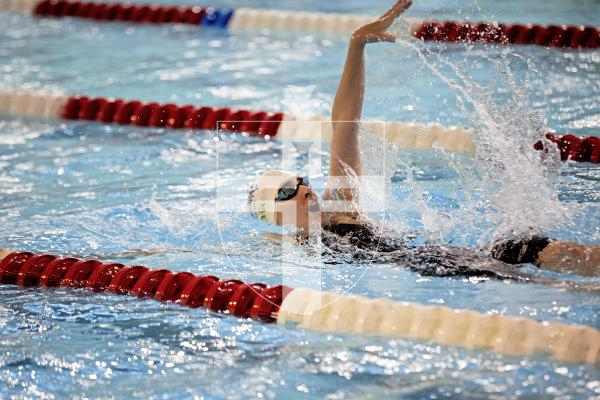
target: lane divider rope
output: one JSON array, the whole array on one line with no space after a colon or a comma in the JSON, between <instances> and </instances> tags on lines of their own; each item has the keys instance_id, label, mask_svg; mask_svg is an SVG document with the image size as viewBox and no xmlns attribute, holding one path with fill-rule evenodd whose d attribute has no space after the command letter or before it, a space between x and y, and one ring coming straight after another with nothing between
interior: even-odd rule
<instances>
[{"instance_id":1,"label":"lane divider rope","mask_svg":"<svg viewBox=\"0 0 600 400\"><path fill-rule=\"evenodd\" d=\"M373 17L345 14L302 12L292 12L244 8L233 10L208 7L186 7L163 5L154 5L56 0L0 0L0 9L18 11L44 17L73 17L93 19L101 21L121 21L133 23L180 23L236 29L264 29L293 30L346 35L362 25L372 21ZM473 42L503 44L534 45L569 48L584 48L595 49L600 47L600 28L595 26L520 24L448 21L430 21L409 19L410 27L409 34L419 39L427 41L462 42Z\"/></svg>"},{"instance_id":2,"label":"lane divider rope","mask_svg":"<svg viewBox=\"0 0 600 400\"><path fill-rule=\"evenodd\" d=\"M103 123L174 129L218 129L250 135L285 140L316 139L318 133L320 140L330 140L332 133L332 126L327 117L315 117L308 121L296 121L294 117L280 113L275 113L238 109L169 104L97 97L54 95L41 93L4 91L0 90L0 113L16 115L73 120L97 121ZM475 153L475 145L468 130L461 126L447 127L437 124L406 123L398 121L362 121L363 126L385 142L408 148L426 148L438 147L450 152ZM545 138L558 146L562 160L571 160L581 162L600 163L600 136L578 137L571 135L556 135L549 133ZM549 144L540 141L534 144L536 150L543 150Z\"/></svg>"},{"instance_id":3,"label":"lane divider rope","mask_svg":"<svg viewBox=\"0 0 600 400\"><path fill-rule=\"evenodd\" d=\"M220 279L211 275L197 276L187 272L174 272L164 269L155 270L144 266L128 266L118 263L105 263L95 260L81 260L70 257L62 258L49 254L36 255L30 252L20 252L7 255L0 263L0 284L17 284L22 286L69 287L85 287L97 292L108 291L123 295L127 294L142 298L152 298L159 301L177 302L188 307L203 307L216 312L226 311L235 316L243 318L249 318L268 323L273 322L283 297L290 289L284 286L268 286L262 283L253 283L247 284L235 279Z\"/></svg>"},{"instance_id":4,"label":"lane divider rope","mask_svg":"<svg viewBox=\"0 0 600 400\"><path fill-rule=\"evenodd\" d=\"M487 314L438 306L424 306L419 304L353 296L341 296L337 293L319 292L309 289L294 289L281 285L271 286L258 282L248 284L236 279L223 279L210 275L195 275L188 272L174 272L167 269L151 269L142 265L128 266L118 263L105 263L95 260L81 260L71 257L61 258L51 254L36 254L29 252L13 252L0 259L0 283L27 286L87 288L96 292L108 291L116 294L176 303L193 308L203 307L214 312L225 313L241 318L251 318L257 321L318 331L392 337L427 341L470 349L482 349L513 356L533 356L541 353L562 361L595 364L600 362L600 331L588 326L536 321L524 318Z\"/></svg>"}]
</instances>

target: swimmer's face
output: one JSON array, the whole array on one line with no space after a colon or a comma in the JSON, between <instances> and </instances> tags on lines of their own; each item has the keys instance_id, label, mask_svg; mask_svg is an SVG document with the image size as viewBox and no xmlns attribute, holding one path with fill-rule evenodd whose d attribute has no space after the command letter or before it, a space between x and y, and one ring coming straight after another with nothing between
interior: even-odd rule
<instances>
[{"instance_id":1,"label":"swimmer's face","mask_svg":"<svg viewBox=\"0 0 600 400\"><path fill-rule=\"evenodd\" d=\"M297 186L298 189L294 196L284 200L276 201L277 219L277 225L294 225L305 232L310 232L311 224L316 227L321 225L321 214L317 196L310 186L302 184L297 185L297 182L290 181L285 184L286 187L293 187Z\"/></svg>"}]
</instances>

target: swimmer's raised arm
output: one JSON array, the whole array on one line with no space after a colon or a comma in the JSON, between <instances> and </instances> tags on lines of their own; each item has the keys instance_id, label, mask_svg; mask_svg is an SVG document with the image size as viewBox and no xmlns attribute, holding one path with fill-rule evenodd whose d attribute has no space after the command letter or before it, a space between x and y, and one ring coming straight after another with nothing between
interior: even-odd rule
<instances>
[{"instance_id":1,"label":"swimmer's raised arm","mask_svg":"<svg viewBox=\"0 0 600 400\"><path fill-rule=\"evenodd\" d=\"M363 104L365 79L364 64L364 48L367 43L378 42L395 42L395 36L385 32L393 21L411 5L412 0L399 0L388 11L375 21L356 30L351 37L344 67L333 105L332 114L333 135L332 135L329 177L348 176L345 166L349 167L358 177L362 174L360 150L359 146L358 129ZM344 200L351 200L352 196L349 190L338 190ZM324 200L330 198L332 194L326 191L324 195Z\"/></svg>"}]
</instances>

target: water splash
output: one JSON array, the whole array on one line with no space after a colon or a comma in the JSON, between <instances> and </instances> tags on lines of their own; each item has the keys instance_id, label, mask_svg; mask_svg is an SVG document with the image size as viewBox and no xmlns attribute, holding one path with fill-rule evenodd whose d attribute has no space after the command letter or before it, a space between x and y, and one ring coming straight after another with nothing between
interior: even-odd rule
<instances>
[{"instance_id":1,"label":"water splash","mask_svg":"<svg viewBox=\"0 0 600 400\"><path fill-rule=\"evenodd\" d=\"M406 184L412 191L412 200L420 212L422 225L431 240L442 240L454 229L449 225L463 224L480 234L480 242L507 235L536 231L558 230L570 220L570 211L558 198L557 183L561 167L558 155L553 146L543 157L532 148L532 144L543 139L547 129L544 117L539 112L535 112L528 106L527 79L520 83L511 70L511 62L526 62L529 71L533 69L529 60L524 60L506 50L494 58L477 53L478 60L482 58L495 69L493 77L484 84L476 82L469 74L470 63L469 53L473 46L468 47L464 60L455 66L444 54L410 40L400 42L413 50L426 68L455 93L458 107L468 120L476 147L475 163L441 152L442 157L460 176L460 186L452 195L462 197L461 207L449 215L444 211L434 209L425 201L424 191L412 177L413 167L404 165L408 172Z\"/></svg>"}]
</instances>

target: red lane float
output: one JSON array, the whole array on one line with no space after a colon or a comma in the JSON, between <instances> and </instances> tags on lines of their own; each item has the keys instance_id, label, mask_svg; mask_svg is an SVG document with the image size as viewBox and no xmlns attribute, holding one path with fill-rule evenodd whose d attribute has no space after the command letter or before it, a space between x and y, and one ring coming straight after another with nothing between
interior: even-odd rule
<instances>
[{"instance_id":1,"label":"red lane float","mask_svg":"<svg viewBox=\"0 0 600 400\"><path fill-rule=\"evenodd\" d=\"M60 114L62 118L72 120L87 120L126 125L130 124L143 127L162 127L174 129L218 129L236 132L244 132L250 135L269 136L275 136L283 119L283 113L252 112L247 110L232 110L231 108L197 107L189 105L179 106L172 104L160 104L155 102L145 103L138 101L128 101L120 99L90 98L83 96L76 96L68 99Z\"/></svg>"},{"instance_id":2,"label":"red lane float","mask_svg":"<svg viewBox=\"0 0 600 400\"><path fill-rule=\"evenodd\" d=\"M5 257L0 264L0 283L9 284L13 284L17 282L18 275L21 270L25 265L27 263L28 259L32 257L34 253L25 252L20 253L14 253L10 255Z\"/></svg>"},{"instance_id":3,"label":"red lane float","mask_svg":"<svg viewBox=\"0 0 600 400\"><path fill-rule=\"evenodd\" d=\"M110 285L114 277L119 271L125 267L123 264L115 263L110 264L103 264L102 266L96 267L88 279L86 287L87 287L95 291L103 291L107 289Z\"/></svg>"},{"instance_id":4,"label":"red lane float","mask_svg":"<svg viewBox=\"0 0 600 400\"><path fill-rule=\"evenodd\" d=\"M49 263L43 271L40 277L39 284L42 286L55 287L60 285L64 277L67 273L70 267L78 263L80 260L73 258L66 258L62 259L56 258Z\"/></svg>"},{"instance_id":5,"label":"red lane float","mask_svg":"<svg viewBox=\"0 0 600 400\"><path fill-rule=\"evenodd\" d=\"M592 26L543 25L535 24L502 24L478 23L447 21L427 21L420 24L415 31L415 37L422 40L431 41L458 42L475 42L505 44L534 45L570 48L598 48L600 44L600 29Z\"/></svg>"},{"instance_id":6,"label":"red lane float","mask_svg":"<svg viewBox=\"0 0 600 400\"><path fill-rule=\"evenodd\" d=\"M129 4L69 1L61 0L45 0L38 3L33 10L33 14L38 16L55 17L72 17L85 18L106 21L117 21L137 23L177 23L198 25L202 22L206 12L205 8L195 6L191 7Z\"/></svg>"},{"instance_id":7,"label":"red lane float","mask_svg":"<svg viewBox=\"0 0 600 400\"><path fill-rule=\"evenodd\" d=\"M217 312L225 312L241 318L249 318L268 323L273 322L284 298L293 289L280 285L270 287L263 283L255 283L247 284L241 281L230 279L222 280L213 276L196 276L187 272L172 272L166 269L154 270L144 266L125 266L113 263L105 263L95 260L80 260L72 257L62 258L48 254L36 255L30 252L19 252L7 255L0 263L0 283L9 284L18 284L22 286L38 286L86 287L96 291L107 290L120 295L131 295L141 298L152 298L159 301L174 302L191 307L202 307Z\"/></svg>"},{"instance_id":8,"label":"red lane float","mask_svg":"<svg viewBox=\"0 0 600 400\"><path fill-rule=\"evenodd\" d=\"M30 257L20 269L18 273L17 280L17 284L24 286L34 286L38 285L42 274L48 264L55 260L57 257L53 255L45 254L47 255L42 255ZM0 265L0 271L2 268Z\"/></svg>"},{"instance_id":9,"label":"red lane float","mask_svg":"<svg viewBox=\"0 0 600 400\"><path fill-rule=\"evenodd\" d=\"M569 134L565 135L556 135L549 133L545 136L548 140L556 144L560 152L561 160L571 160L581 162L600 163L600 137L596 137L592 136L588 137L578 137ZM539 140L533 147L537 150L544 150L544 144Z\"/></svg>"},{"instance_id":10,"label":"red lane float","mask_svg":"<svg viewBox=\"0 0 600 400\"><path fill-rule=\"evenodd\" d=\"M250 135L267 136L273 137L277 135L280 125L284 118L284 113L253 112L246 110L234 110L230 108L196 107L190 105L178 106L174 104L144 103L136 100L130 101L119 99L91 98L83 96L75 96L69 98L60 114L62 118L73 120L94 120L105 123L113 123L125 125L131 124L143 127L164 127L174 129L219 129L234 132L244 132ZM600 163L599 156L600 146L598 137L577 137L573 135L555 136L548 133L547 138L558 145L561 152L561 159L582 162ZM543 145L541 141L533 146L538 150L543 150Z\"/></svg>"}]
</instances>

